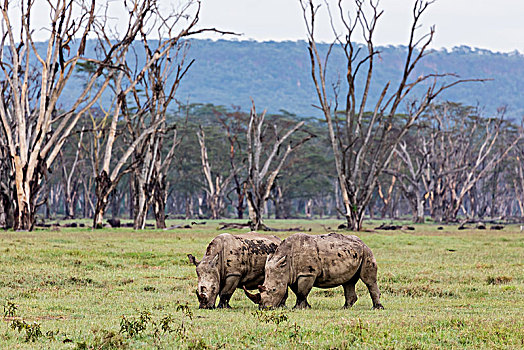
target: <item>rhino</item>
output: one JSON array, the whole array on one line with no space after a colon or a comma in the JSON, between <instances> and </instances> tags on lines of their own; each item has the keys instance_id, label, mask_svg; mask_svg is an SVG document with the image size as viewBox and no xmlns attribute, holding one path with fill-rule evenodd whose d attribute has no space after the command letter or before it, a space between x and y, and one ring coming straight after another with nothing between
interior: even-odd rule
<instances>
[{"instance_id":1,"label":"rhino","mask_svg":"<svg viewBox=\"0 0 524 350\"><path fill-rule=\"evenodd\" d=\"M221 297L217 308L230 308L229 301L236 288L246 287L253 290L264 281L264 272L267 256L275 252L282 239L275 236L264 235L254 232L250 232L245 234L233 235L227 233L221 234L213 239L208 246L205 254L199 263L193 255L188 254L189 261L195 265L198 278L198 286L196 292L199 303L199 308L206 309L214 308L217 296Z\"/></svg>"},{"instance_id":2,"label":"rhino","mask_svg":"<svg viewBox=\"0 0 524 350\"><path fill-rule=\"evenodd\" d=\"M374 309L383 309L380 299L380 293L377 283L377 263L370 248L356 236L333 233L321 235L311 235L298 233L288 237L280 244L275 253L268 257L266 264L264 284L258 286L259 294L251 294L244 288L246 295L262 308L271 308L281 306L281 300L287 296L288 285L296 295L296 303L295 308L310 308L307 297L313 287L326 288L332 288L342 285L344 289L345 301L344 308L349 308L358 300L355 291L355 285L360 278L366 284L372 300Z\"/></svg>"}]
</instances>

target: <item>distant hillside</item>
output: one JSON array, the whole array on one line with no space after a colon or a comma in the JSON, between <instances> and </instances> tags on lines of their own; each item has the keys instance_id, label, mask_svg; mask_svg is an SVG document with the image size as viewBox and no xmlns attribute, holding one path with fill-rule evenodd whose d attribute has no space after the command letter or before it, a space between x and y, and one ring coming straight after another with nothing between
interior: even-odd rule
<instances>
[{"instance_id":1,"label":"distant hillside","mask_svg":"<svg viewBox=\"0 0 524 350\"><path fill-rule=\"evenodd\" d=\"M182 82L178 95L179 100L192 103L210 103L227 106L238 105L247 109L250 104L250 96L254 98L258 109L266 108L273 112L283 110L302 116L319 116L318 111L311 104L317 104L316 95L311 81L309 58L305 42L273 42L192 40L189 55L195 62ZM442 50L433 52L422 61L416 74L429 73L456 73L462 78L488 78L493 80L480 83L469 83L460 85L449 90L442 98L485 108L486 113L494 113L499 106L507 105L509 115L520 118L524 113L524 100L521 96L521 92L524 88L524 55L517 53L498 53L461 46L448 51ZM377 98L378 91L386 81L396 82L400 77L405 48L398 46L382 47L375 75L377 84L372 94L372 98ZM344 64L341 53L335 50L329 66L329 74L332 81L340 74L344 74ZM321 45L321 49L326 49L328 45Z\"/></svg>"}]
</instances>

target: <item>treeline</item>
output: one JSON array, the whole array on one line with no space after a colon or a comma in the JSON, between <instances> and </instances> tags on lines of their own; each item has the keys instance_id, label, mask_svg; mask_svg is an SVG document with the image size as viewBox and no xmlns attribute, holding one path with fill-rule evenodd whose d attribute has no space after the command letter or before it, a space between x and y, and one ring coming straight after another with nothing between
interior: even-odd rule
<instances>
[{"instance_id":1,"label":"treeline","mask_svg":"<svg viewBox=\"0 0 524 350\"><path fill-rule=\"evenodd\" d=\"M177 139L167 138L162 152L168 153L175 141L174 157L166 177L166 191L165 210L169 218L248 218L248 156L247 133L251 114L238 109L208 104L192 104L188 106L181 105L176 113L169 115L167 122L176 127ZM322 123L313 119L300 121L296 115L284 113L266 115L263 132L261 162L265 161L271 153L277 133L299 122L306 123L300 128L306 131L292 135L287 143L278 149L277 156L283 155L286 145L300 142L302 135L314 135L300 146L296 152L291 153L284 163L270 190L269 200L264 203L266 215L282 219L297 217L336 217L335 188L332 154ZM88 130L90 122L84 121L78 125L76 130L63 149L53 174L45 182L42 192L43 207L40 212L41 218L92 218L96 205L94 170L97 135ZM113 218L123 218L134 219L135 175L129 174L122 177L109 200L108 215ZM126 148L124 136L116 146L117 151ZM206 156L202 157L202 145L198 140L203 134ZM211 185L206 176L206 165L210 170ZM108 131L106 127L100 136L104 138ZM278 164L272 164L268 171L273 171ZM213 193L219 197L213 204Z\"/></svg>"},{"instance_id":2,"label":"treeline","mask_svg":"<svg viewBox=\"0 0 524 350\"><path fill-rule=\"evenodd\" d=\"M423 222L427 217L437 222L455 222L461 219L507 219L524 216L524 169L522 161L524 154L524 142L518 140L519 126L501 117L482 117L476 108L453 103L432 106L428 113L422 116L399 145L389 166L379 178L371 201L365 213L370 218L410 218L415 222ZM236 218L248 220L247 195L247 146L246 135L250 114L239 109L207 104L180 106L178 111L168 117L169 122L176 125L178 137L174 160L167 174L165 209L168 218L191 219L218 218ZM272 187L266 205L265 217L278 219L297 218L343 218L337 210L342 205L334 169L334 161L324 122L314 119L307 119L303 128L315 136L289 157ZM42 190L41 199L44 204L39 213L41 219L72 218L92 218L95 212L94 145L97 136L88 130L90 125L83 121L66 144L52 175L47 178ZM124 176L112 193L107 217L134 219L134 176L129 174ZM215 186L222 186L217 203L218 207L213 207L210 185L206 178L198 135L203 130L212 180ZM283 128L300 120L295 114L283 113L266 116L267 128ZM266 157L272 144L269 135L265 142ZM167 140L163 152L170 151L173 140ZM125 149L123 142L116 147ZM150 208L149 218L155 217ZM296 135L290 142L299 141Z\"/></svg>"}]
</instances>

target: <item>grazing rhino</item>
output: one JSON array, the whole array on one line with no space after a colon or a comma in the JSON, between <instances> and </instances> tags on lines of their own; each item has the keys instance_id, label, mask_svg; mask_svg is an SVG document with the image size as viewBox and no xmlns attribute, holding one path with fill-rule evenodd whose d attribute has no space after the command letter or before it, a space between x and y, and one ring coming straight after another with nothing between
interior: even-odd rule
<instances>
[{"instance_id":1,"label":"grazing rhino","mask_svg":"<svg viewBox=\"0 0 524 350\"><path fill-rule=\"evenodd\" d=\"M195 265L198 278L198 286L196 293L199 303L199 307L206 309L214 308L217 296L221 297L217 308L230 308L229 301L236 288L246 287L253 290L264 281L264 272L266 260L269 254L273 254L281 241L277 236L262 235L255 232L250 232L246 234L234 235L224 233L214 238L209 244L203 259L199 263L192 254L188 254L189 261Z\"/></svg>"},{"instance_id":2,"label":"grazing rhino","mask_svg":"<svg viewBox=\"0 0 524 350\"><path fill-rule=\"evenodd\" d=\"M295 308L310 308L307 297L313 287L330 288L342 285L344 289L345 299L344 309L350 307L358 300L355 291L355 284L360 279L366 284L373 302L373 308L378 309L384 308L379 301L380 293L377 283L377 265L371 249L367 246L357 237L333 233L322 235L309 235L301 233L297 233L285 239L266 263L265 278L264 284L258 287L260 293L255 295L250 293L244 288L247 296L263 308L280 306L282 300L287 294L287 288L290 287L297 297Z\"/></svg>"}]
</instances>

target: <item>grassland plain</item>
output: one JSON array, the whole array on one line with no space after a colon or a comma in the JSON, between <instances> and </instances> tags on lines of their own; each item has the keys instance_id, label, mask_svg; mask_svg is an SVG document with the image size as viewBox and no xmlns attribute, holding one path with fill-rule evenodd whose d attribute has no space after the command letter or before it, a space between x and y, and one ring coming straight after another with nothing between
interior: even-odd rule
<instances>
[{"instance_id":1,"label":"grassland plain","mask_svg":"<svg viewBox=\"0 0 524 350\"><path fill-rule=\"evenodd\" d=\"M338 349L351 348L374 349L524 349L524 236L516 226L508 226L502 231L459 230L451 225L439 231L434 225L417 225L415 231L372 231L374 223L368 222L366 232L357 233L373 251L379 265L379 285L385 310L371 310L371 301L362 281L357 284L358 301L350 310L341 310L344 300L342 288L323 290L314 288L309 299L312 310L293 310L294 296L291 292L287 308L260 312L239 290L233 295L230 310L199 310L194 292L197 280L194 268L187 260L187 252L201 257L209 241L223 231L217 231L217 222L208 221L206 225L185 229L168 231L117 229L92 230L86 229L37 230L33 232L0 232L0 299L3 304L0 328L0 349L110 349L114 348L261 349ZM270 227L301 226L315 234L334 230L337 222L325 221L267 221ZM277 233L282 239L291 233Z\"/></svg>"}]
</instances>

